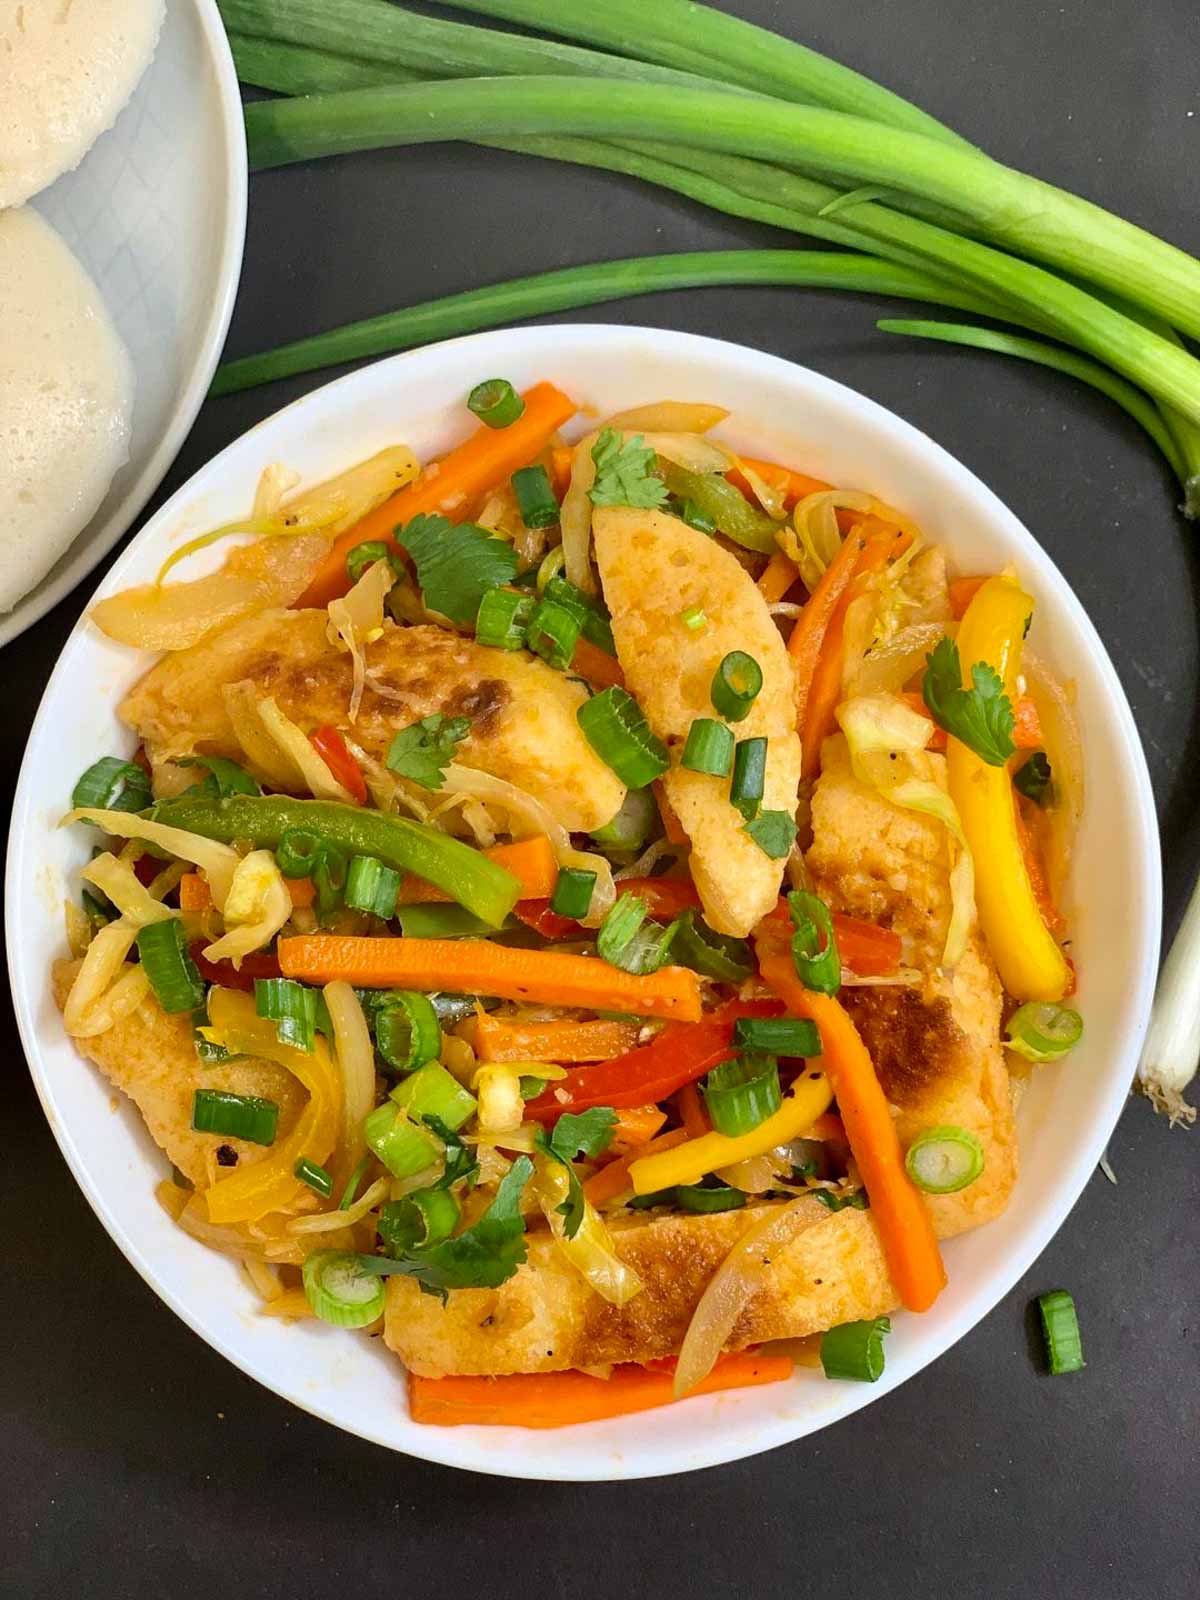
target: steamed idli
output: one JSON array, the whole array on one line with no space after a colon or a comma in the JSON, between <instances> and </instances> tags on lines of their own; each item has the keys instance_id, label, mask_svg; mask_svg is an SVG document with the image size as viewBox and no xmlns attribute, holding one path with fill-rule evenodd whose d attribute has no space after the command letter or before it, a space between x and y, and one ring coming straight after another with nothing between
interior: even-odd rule
<instances>
[{"instance_id":1,"label":"steamed idli","mask_svg":"<svg viewBox=\"0 0 1200 1600\"><path fill-rule=\"evenodd\" d=\"M97 138L113 124L152 59L164 13L164 0L0 0L0 208L18 205L79 164Z\"/></svg>"},{"instance_id":2,"label":"steamed idli","mask_svg":"<svg viewBox=\"0 0 1200 1600\"><path fill-rule=\"evenodd\" d=\"M0 612L7 612L41 579L96 512L118 468L128 459L134 378L129 357L92 281L56 232L32 209L22 208L0 213L0 305L3 309L3 334L0 338Z\"/></svg>"}]
</instances>

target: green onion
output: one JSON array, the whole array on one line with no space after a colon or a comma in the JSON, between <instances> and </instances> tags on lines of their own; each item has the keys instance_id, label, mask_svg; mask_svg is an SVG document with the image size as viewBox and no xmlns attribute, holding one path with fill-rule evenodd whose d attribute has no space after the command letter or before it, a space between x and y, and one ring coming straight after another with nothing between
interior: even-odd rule
<instances>
[{"instance_id":1,"label":"green onion","mask_svg":"<svg viewBox=\"0 0 1200 1600\"><path fill-rule=\"evenodd\" d=\"M579 622L582 637L612 656L616 653L609 612L602 602L584 592L564 578L551 573L542 585L546 599L551 600L573 612Z\"/></svg>"},{"instance_id":2,"label":"green onion","mask_svg":"<svg viewBox=\"0 0 1200 1600\"><path fill-rule=\"evenodd\" d=\"M686 499L681 503L679 510L680 519L695 530L711 535L716 533L717 525L713 517L701 509L694 500Z\"/></svg>"},{"instance_id":3,"label":"green onion","mask_svg":"<svg viewBox=\"0 0 1200 1600\"><path fill-rule=\"evenodd\" d=\"M390 1099L416 1123L430 1117L435 1117L456 1133L476 1112L476 1100L438 1061L428 1061L391 1091Z\"/></svg>"},{"instance_id":4,"label":"green onion","mask_svg":"<svg viewBox=\"0 0 1200 1600\"><path fill-rule=\"evenodd\" d=\"M558 523L560 512L559 503L554 493L546 468L541 465L532 465L518 470L512 474L511 482L522 520L527 528L539 529L548 527Z\"/></svg>"},{"instance_id":5,"label":"green onion","mask_svg":"<svg viewBox=\"0 0 1200 1600\"><path fill-rule=\"evenodd\" d=\"M1037 1300L1050 1374L1057 1375L1082 1370L1085 1365L1077 1316L1072 1296L1067 1291L1057 1290L1040 1296Z\"/></svg>"},{"instance_id":6,"label":"green onion","mask_svg":"<svg viewBox=\"0 0 1200 1600\"><path fill-rule=\"evenodd\" d=\"M539 594L544 592L553 578L560 575L565 564L565 551L561 544L552 548L540 563L535 578L535 586Z\"/></svg>"},{"instance_id":7,"label":"green onion","mask_svg":"<svg viewBox=\"0 0 1200 1600\"><path fill-rule=\"evenodd\" d=\"M84 888L81 892L81 903L93 930L105 925L114 919L115 910L105 896L93 888Z\"/></svg>"},{"instance_id":8,"label":"green onion","mask_svg":"<svg viewBox=\"0 0 1200 1600\"><path fill-rule=\"evenodd\" d=\"M830 911L823 901L809 891L796 891L788 895L788 904L794 927L791 949L794 966L805 988L834 996L840 987L841 964Z\"/></svg>"},{"instance_id":9,"label":"green onion","mask_svg":"<svg viewBox=\"0 0 1200 1600\"><path fill-rule=\"evenodd\" d=\"M390 1255L401 1256L414 1248L435 1244L451 1236L460 1218L460 1205L451 1190L444 1187L426 1186L386 1205L381 1213L380 1230Z\"/></svg>"},{"instance_id":10,"label":"green onion","mask_svg":"<svg viewBox=\"0 0 1200 1600\"><path fill-rule=\"evenodd\" d=\"M627 1208L633 1210L646 1210L674 1204L676 1192L674 1188L669 1188L640 1196L634 1195L627 1199L625 1203Z\"/></svg>"},{"instance_id":11,"label":"green onion","mask_svg":"<svg viewBox=\"0 0 1200 1600\"><path fill-rule=\"evenodd\" d=\"M681 765L686 769L721 777L729 777L734 757L734 735L725 723L705 718L695 718L691 724L681 759Z\"/></svg>"},{"instance_id":12,"label":"green onion","mask_svg":"<svg viewBox=\"0 0 1200 1600\"><path fill-rule=\"evenodd\" d=\"M476 619L476 640L482 645L512 651L524 648L528 623L534 609L535 602L532 596L504 587L496 587L487 591L481 600Z\"/></svg>"},{"instance_id":13,"label":"green onion","mask_svg":"<svg viewBox=\"0 0 1200 1600\"><path fill-rule=\"evenodd\" d=\"M1052 769L1045 752L1035 752L1013 775L1013 785L1018 792L1039 806L1047 805L1051 798Z\"/></svg>"},{"instance_id":14,"label":"green onion","mask_svg":"<svg viewBox=\"0 0 1200 1600\"><path fill-rule=\"evenodd\" d=\"M746 1192L725 1184L711 1186L695 1185L680 1185L675 1188L673 1198L680 1208L689 1212L708 1214L738 1209L746 1205Z\"/></svg>"},{"instance_id":15,"label":"green onion","mask_svg":"<svg viewBox=\"0 0 1200 1600\"><path fill-rule=\"evenodd\" d=\"M724 657L718 667L711 684L710 697L717 712L727 721L737 723L745 718L762 687L763 678L761 668L754 658L742 651L733 651Z\"/></svg>"},{"instance_id":16,"label":"green onion","mask_svg":"<svg viewBox=\"0 0 1200 1600\"><path fill-rule=\"evenodd\" d=\"M282 876L291 879L310 877L314 872L325 851L325 844L318 836L300 828L288 828L282 833L274 852L277 865Z\"/></svg>"},{"instance_id":17,"label":"green onion","mask_svg":"<svg viewBox=\"0 0 1200 1600\"><path fill-rule=\"evenodd\" d=\"M382 560L392 563L393 552L388 544L382 541L364 541L348 551L346 559L347 574L352 586L357 583L369 567Z\"/></svg>"},{"instance_id":18,"label":"green onion","mask_svg":"<svg viewBox=\"0 0 1200 1600\"><path fill-rule=\"evenodd\" d=\"M787 1059L813 1058L822 1054L822 1044L816 1024L809 1019L741 1017L734 1022L733 1042L741 1051L762 1053Z\"/></svg>"},{"instance_id":19,"label":"green onion","mask_svg":"<svg viewBox=\"0 0 1200 1600\"><path fill-rule=\"evenodd\" d=\"M315 890L315 900L318 916L323 922L343 905L349 870L348 858L344 852L334 846L326 846L322 851L311 874Z\"/></svg>"},{"instance_id":20,"label":"green onion","mask_svg":"<svg viewBox=\"0 0 1200 1600\"><path fill-rule=\"evenodd\" d=\"M653 973L673 959L673 947L678 927L677 920L664 927L653 921L646 922L639 928L613 963L625 971L638 975Z\"/></svg>"},{"instance_id":21,"label":"green onion","mask_svg":"<svg viewBox=\"0 0 1200 1600\"><path fill-rule=\"evenodd\" d=\"M350 860L345 886L345 903L349 908L373 914L386 920L394 917L401 880L400 874L373 857L355 856Z\"/></svg>"},{"instance_id":22,"label":"green onion","mask_svg":"<svg viewBox=\"0 0 1200 1600\"><path fill-rule=\"evenodd\" d=\"M682 609L679 614L679 619L682 625L691 632L699 632L704 630L707 626L708 619L703 609L694 605Z\"/></svg>"},{"instance_id":23,"label":"green onion","mask_svg":"<svg viewBox=\"0 0 1200 1600\"><path fill-rule=\"evenodd\" d=\"M596 947L598 956L614 965L619 965L622 957L646 919L648 908L646 902L628 891L621 894L606 914L597 933Z\"/></svg>"},{"instance_id":24,"label":"green onion","mask_svg":"<svg viewBox=\"0 0 1200 1600\"><path fill-rule=\"evenodd\" d=\"M272 1145L276 1137L279 1109L277 1104L264 1098L211 1089L199 1089L194 1092L191 1125L194 1131L238 1138L265 1146Z\"/></svg>"},{"instance_id":25,"label":"green onion","mask_svg":"<svg viewBox=\"0 0 1200 1600\"><path fill-rule=\"evenodd\" d=\"M878 1381L885 1369L883 1337L891 1331L890 1319L885 1316L868 1320L851 1322L826 1330L822 1335L820 1347L821 1360L826 1378L870 1382Z\"/></svg>"},{"instance_id":26,"label":"green onion","mask_svg":"<svg viewBox=\"0 0 1200 1600\"><path fill-rule=\"evenodd\" d=\"M953 1125L941 1125L922 1131L909 1146L905 1161L906 1170L916 1187L927 1193L937 1194L955 1193L976 1181L984 1169L985 1161L983 1149L977 1137L967 1129Z\"/></svg>"},{"instance_id":27,"label":"green onion","mask_svg":"<svg viewBox=\"0 0 1200 1600\"><path fill-rule=\"evenodd\" d=\"M294 980L283 978L255 979L254 987L256 1010L258 1016L275 1022L280 1043L305 1052L314 1050L317 993Z\"/></svg>"},{"instance_id":28,"label":"green onion","mask_svg":"<svg viewBox=\"0 0 1200 1600\"><path fill-rule=\"evenodd\" d=\"M681 519L705 534L715 530L744 548L760 554L772 554L776 548L776 532L780 525L752 503L719 473L692 472L664 458L659 463L663 478L672 495L683 504L685 515Z\"/></svg>"},{"instance_id":29,"label":"green onion","mask_svg":"<svg viewBox=\"0 0 1200 1600\"><path fill-rule=\"evenodd\" d=\"M225 1047L206 1038L201 1030L208 1026L207 1007L201 1006L195 1012L193 1018L194 1027L193 1042L197 1058L205 1067L218 1065L236 1058L235 1054Z\"/></svg>"},{"instance_id":30,"label":"green onion","mask_svg":"<svg viewBox=\"0 0 1200 1600\"><path fill-rule=\"evenodd\" d=\"M660 828L660 818L657 805L651 789L647 788L629 789L619 810L609 822L593 831L590 838L598 844L619 851L632 853L641 849Z\"/></svg>"},{"instance_id":31,"label":"green onion","mask_svg":"<svg viewBox=\"0 0 1200 1600\"><path fill-rule=\"evenodd\" d=\"M116 809L134 812L141 811L152 803L150 781L144 770L136 764L114 757L105 757L90 766L79 778L72 792L72 809Z\"/></svg>"},{"instance_id":32,"label":"green onion","mask_svg":"<svg viewBox=\"0 0 1200 1600\"><path fill-rule=\"evenodd\" d=\"M350 1208L354 1202L371 1159L370 1153L363 1156L349 1177L339 1202L339 1209L346 1210Z\"/></svg>"},{"instance_id":33,"label":"green onion","mask_svg":"<svg viewBox=\"0 0 1200 1600\"><path fill-rule=\"evenodd\" d=\"M748 822L753 820L759 812L764 789L768 742L765 737L759 736L737 742L734 754L733 771L729 794L730 802Z\"/></svg>"},{"instance_id":34,"label":"green onion","mask_svg":"<svg viewBox=\"0 0 1200 1600\"><path fill-rule=\"evenodd\" d=\"M540 656L551 666L562 669L570 665L581 631L580 620L574 612L556 601L545 597L536 605L528 622L526 643L529 649Z\"/></svg>"},{"instance_id":35,"label":"green onion","mask_svg":"<svg viewBox=\"0 0 1200 1600\"><path fill-rule=\"evenodd\" d=\"M1006 1047L1034 1062L1043 1063L1060 1059L1077 1045L1083 1034L1083 1019L1077 1011L1054 1002L1029 1002L1016 1010L1008 1020Z\"/></svg>"},{"instance_id":36,"label":"green onion","mask_svg":"<svg viewBox=\"0 0 1200 1600\"><path fill-rule=\"evenodd\" d=\"M332 1195L333 1181L331 1174L325 1168L306 1157L300 1157L294 1168L294 1176L323 1198L328 1198Z\"/></svg>"},{"instance_id":37,"label":"green onion","mask_svg":"<svg viewBox=\"0 0 1200 1600\"><path fill-rule=\"evenodd\" d=\"M670 950L672 962L719 981L734 984L743 982L755 972L755 964L747 941L715 932L699 919L695 911L689 909L676 919L674 936Z\"/></svg>"},{"instance_id":38,"label":"green onion","mask_svg":"<svg viewBox=\"0 0 1200 1600\"><path fill-rule=\"evenodd\" d=\"M782 1102L777 1063L773 1057L762 1055L744 1055L731 1058L713 1068L704 1080L704 1097L714 1129L723 1136L736 1137L752 1131L778 1110Z\"/></svg>"},{"instance_id":39,"label":"green onion","mask_svg":"<svg viewBox=\"0 0 1200 1600\"><path fill-rule=\"evenodd\" d=\"M440 1020L429 997L417 991L393 990L387 992L374 1017L375 1048L388 1066L398 1072L409 1072L437 1059L441 1049L442 1037Z\"/></svg>"},{"instance_id":40,"label":"green onion","mask_svg":"<svg viewBox=\"0 0 1200 1600\"><path fill-rule=\"evenodd\" d=\"M764 854L773 860L784 860L791 852L798 830L793 818L788 812L773 810L764 810L748 821L742 831L750 837Z\"/></svg>"},{"instance_id":41,"label":"green onion","mask_svg":"<svg viewBox=\"0 0 1200 1600\"><path fill-rule=\"evenodd\" d=\"M835 1213L845 1209L868 1210L868 1197L865 1189L860 1188L851 1192L839 1193L829 1189L819 1187L810 1191L812 1197L830 1211Z\"/></svg>"},{"instance_id":42,"label":"green onion","mask_svg":"<svg viewBox=\"0 0 1200 1600\"><path fill-rule=\"evenodd\" d=\"M139 929L136 940L140 960L158 1002L166 1013L194 1012L204 1002L205 986L189 953L182 922L177 916L170 919L148 924Z\"/></svg>"},{"instance_id":43,"label":"green onion","mask_svg":"<svg viewBox=\"0 0 1200 1600\"><path fill-rule=\"evenodd\" d=\"M550 902L550 909L557 914L575 920L581 920L587 915L597 880L597 872L571 868L560 868Z\"/></svg>"},{"instance_id":44,"label":"green onion","mask_svg":"<svg viewBox=\"0 0 1200 1600\"><path fill-rule=\"evenodd\" d=\"M497 378L483 381L472 390L467 401L468 407L486 426L496 429L508 427L523 415L525 407L523 398L516 392L509 380Z\"/></svg>"},{"instance_id":45,"label":"green onion","mask_svg":"<svg viewBox=\"0 0 1200 1600\"><path fill-rule=\"evenodd\" d=\"M643 788L668 770L669 758L665 746L652 732L634 698L623 688L613 686L590 698L577 711L578 723L593 750L631 790Z\"/></svg>"},{"instance_id":46,"label":"green onion","mask_svg":"<svg viewBox=\"0 0 1200 1600\"><path fill-rule=\"evenodd\" d=\"M439 1147L431 1135L417 1125L396 1105L387 1100L368 1114L363 1123L365 1143L392 1176L399 1178L410 1177L433 1165L439 1155Z\"/></svg>"},{"instance_id":47,"label":"green onion","mask_svg":"<svg viewBox=\"0 0 1200 1600\"><path fill-rule=\"evenodd\" d=\"M359 1256L343 1251L317 1251L306 1257L302 1270L303 1284L310 1307L320 1319L336 1327L352 1329L363 1328L377 1320L383 1313L386 1300L386 1289L382 1280L363 1271Z\"/></svg>"}]
</instances>

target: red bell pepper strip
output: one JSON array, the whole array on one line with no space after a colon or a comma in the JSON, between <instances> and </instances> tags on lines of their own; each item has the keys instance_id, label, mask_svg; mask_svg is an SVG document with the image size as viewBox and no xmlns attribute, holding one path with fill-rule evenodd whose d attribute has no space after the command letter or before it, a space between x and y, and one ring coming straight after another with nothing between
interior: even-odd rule
<instances>
[{"instance_id":1,"label":"red bell pepper strip","mask_svg":"<svg viewBox=\"0 0 1200 1600\"><path fill-rule=\"evenodd\" d=\"M556 941L579 936L582 925L551 910L549 899L522 899L513 908L513 914L523 923L545 938Z\"/></svg>"},{"instance_id":2,"label":"red bell pepper strip","mask_svg":"<svg viewBox=\"0 0 1200 1600\"><path fill-rule=\"evenodd\" d=\"M332 725L321 725L309 737L311 743L334 777L348 792L358 804L365 805L369 797L363 773L340 732Z\"/></svg>"}]
</instances>

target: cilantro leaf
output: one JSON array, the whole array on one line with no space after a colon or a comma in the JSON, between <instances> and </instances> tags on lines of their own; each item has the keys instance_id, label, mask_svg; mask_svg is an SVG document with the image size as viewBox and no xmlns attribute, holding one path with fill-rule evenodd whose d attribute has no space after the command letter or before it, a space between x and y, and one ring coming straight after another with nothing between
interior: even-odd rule
<instances>
[{"instance_id":1,"label":"cilantro leaf","mask_svg":"<svg viewBox=\"0 0 1200 1600\"><path fill-rule=\"evenodd\" d=\"M428 1114L421 1118L445 1146L445 1164L443 1173L430 1187L437 1189L449 1189L455 1183L464 1179L472 1187L479 1175L479 1163L467 1145L436 1115Z\"/></svg>"},{"instance_id":2,"label":"cilantro leaf","mask_svg":"<svg viewBox=\"0 0 1200 1600\"><path fill-rule=\"evenodd\" d=\"M472 524L453 524L444 516L419 514L395 532L395 538L413 560L425 608L463 625L474 625L482 597L488 590L512 582L520 564L513 546Z\"/></svg>"},{"instance_id":3,"label":"cilantro leaf","mask_svg":"<svg viewBox=\"0 0 1200 1600\"><path fill-rule=\"evenodd\" d=\"M259 796L263 792L256 780L238 764L225 758L203 755L173 757L175 765L208 769L204 777L183 792L187 797L224 798L236 794Z\"/></svg>"},{"instance_id":4,"label":"cilantro leaf","mask_svg":"<svg viewBox=\"0 0 1200 1600\"><path fill-rule=\"evenodd\" d=\"M390 770L430 790L440 790L444 782L444 768L453 759L455 746L470 733L470 720L465 717L447 718L439 712L395 733L387 754L386 764Z\"/></svg>"},{"instance_id":5,"label":"cilantro leaf","mask_svg":"<svg viewBox=\"0 0 1200 1600\"><path fill-rule=\"evenodd\" d=\"M1044 752L1039 751L1034 753L1016 772L1013 779L1014 786L1018 792L1039 806L1049 805L1052 795L1052 770L1050 762Z\"/></svg>"},{"instance_id":6,"label":"cilantro leaf","mask_svg":"<svg viewBox=\"0 0 1200 1600\"><path fill-rule=\"evenodd\" d=\"M797 833L797 828L793 817L784 811L764 810L742 829L771 860L781 860L789 854Z\"/></svg>"},{"instance_id":7,"label":"cilantro leaf","mask_svg":"<svg viewBox=\"0 0 1200 1600\"><path fill-rule=\"evenodd\" d=\"M416 1278L425 1291L439 1295L444 1302L452 1289L477 1287L496 1288L508 1280L526 1259L525 1228L520 1199L534 1168L528 1156L520 1155L499 1184L494 1200L472 1227L430 1246L405 1246L405 1241L399 1239L400 1251L391 1270ZM381 1214L381 1236L387 1208Z\"/></svg>"},{"instance_id":8,"label":"cilantro leaf","mask_svg":"<svg viewBox=\"0 0 1200 1600\"><path fill-rule=\"evenodd\" d=\"M584 1219L585 1203L581 1182L572 1165L577 1156L591 1157L600 1154L611 1142L618 1119L612 1108L596 1107L579 1114L567 1113L559 1118L551 1133L539 1128L535 1134L535 1146L545 1155L560 1162L566 1170L568 1181L567 1197L557 1209L564 1218L564 1234L569 1240L575 1237Z\"/></svg>"},{"instance_id":9,"label":"cilantro leaf","mask_svg":"<svg viewBox=\"0 0 1200 1600\"><path fill-rule=\"evenodd\" d=\"M960 659L957 643L948 638L942 638L928 657L922 687L924 701L935 723L949 734L957 738L989 765L1002 766L1015 750L1013 709L998 672L987 662L977 662L971 667L972 689L963 689Z\"/></svg>"},{"instance_id":10,"label":"cilantro leaf","mask_svg":"<svg viewBox=\"0 0 1200 1600\"><path fill-rule=\"evenodd\" d=\"M653 508L666 504L668 497L667 485L652 473L657 459L653 449L644 445L641 434L625 441L615 429L606 428L601 431L591 452L596 468L595 482L589 493L592 503L598 506L626 506Z\"/></svg>"}]
</instances>

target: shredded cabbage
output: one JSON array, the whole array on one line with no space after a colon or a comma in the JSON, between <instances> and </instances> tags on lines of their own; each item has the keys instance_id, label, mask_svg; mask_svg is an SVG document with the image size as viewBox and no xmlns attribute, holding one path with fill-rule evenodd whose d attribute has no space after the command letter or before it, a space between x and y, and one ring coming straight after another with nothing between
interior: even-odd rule
<instances>
[{"instance_id":1,"label":"shredded cabbage","mask_svg":"<svg viewBox=\"0 0 1200 1600\"><path fill-rule=\"evenodd\" d=\"M326 984L323 991L334 1032L333 1046L342 1088L342 1110L339 1139L333 1169L336 1184L344 1184L365 1154L364 1121L374 1105L376 1079L374 1049L361 1004L352 986L343 980Z\"/></svg>"},{"instance_id":2,"label":"shredded cabbage","mask_svg":"<svg viewBox=\"0 0 1200 1600\"><path fill-rule=\"evenodd\" d=\"M253 850L238 863L222 910L226 929L225 935L205 948L205 957L212 961L230 959L238 967L244 956L265 946L284 925L292 914L291 898L273 855L268 849Z\"/></svg>"},{"instance_id":3,"label":"shredded cabbage","mask_svg":"<svg viewBox=\"0 0 1200 1600\"><path fill-rule=\"evenodd\" d=\"M558 1208L568 1199L569 1175L561 1162L541 1156L537 1159L534 1182L536 1197L562 1254L600 1296L613 1306L623 1307L644 1287L636 1272L617 1255L610 1233L593 1205L585 1199L583 1219L573 1238L566 1238L564 1217Z\"/></svg>"},{"instance_id":4,"label":"shredded cabbage","mask_svg":"<svg viewBox=\"0 0 1200 1600\"><path fill-rule=\"evenodd\" d=\"M232 847L177 828L154 822L134 813L96 808L80 808L69 813L59 826L65 826L78 821L92 822L110 835L140 840L159 846L173 855L198 867L207 876L213 900L218 909L223 909L240 858Z\"/></svg>"},{"instance_id":5,"label":"shredded cabbage","mask_svg":"<svg viewBox=\"0 0 1200 1600\"><path fill-rule=\"evenodd\" d=\"M365 683L365 660L362 648L380 635L384 619L384 602L396 579L388 562L380 559L368 567L346 596L329 601L327 633L331 644L345 648L352 657L353 684L349 707L349 721L356 722Z\"/></svg>"},{"instance_id":6,"label":"shredded cabbage","mask_svg":"<svg viewBox=\"0 0 1200 1600\"><path fill-rule=\"evenodd\" d=\"M353 797L333 776L328 766L299 727L282 712L272 697L266 697L257 701L255 710L265 731L285 757L295 768L304 786L317 799L355 803Z\"/></svg>"},{"instance_id":7,"label":"shredded cabbage","mask_svg":"<svg viewBox=\"0 0 1200 1600\"><path fill-rule=\"evenodd\" d=\"M157 921L167 920L178 914L163 905L138 879L131 865L110 853L95 857L81 872L82 878L100 889L114 905L124 918L138 928Z\"/></svg>"}]
</instances>

